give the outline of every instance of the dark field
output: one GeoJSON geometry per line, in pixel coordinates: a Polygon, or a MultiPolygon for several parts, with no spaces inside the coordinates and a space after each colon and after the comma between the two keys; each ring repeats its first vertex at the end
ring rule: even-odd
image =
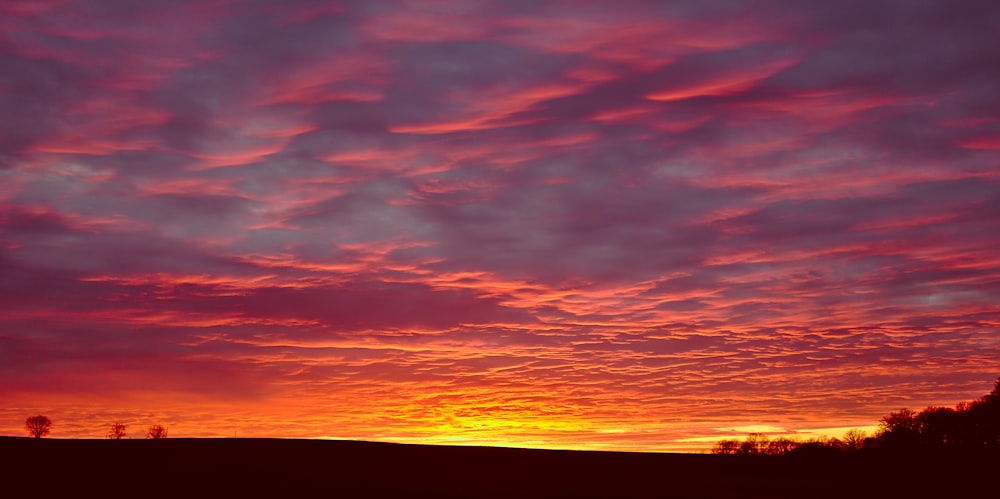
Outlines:
{"type": "Polygon", "coordinates": [[[71,440],[0,437],[3,487],[0,497],[63,497],[86,495],[145,497],[167,495],[180,497],[229,496],[306,497],[721,497],[956,497],[996,497],[1000,454],[952,454],[824,453],[777,456],[743,456],[531,450],[503,448],[430,446],[361,442],[263,439],[71,440]]]}

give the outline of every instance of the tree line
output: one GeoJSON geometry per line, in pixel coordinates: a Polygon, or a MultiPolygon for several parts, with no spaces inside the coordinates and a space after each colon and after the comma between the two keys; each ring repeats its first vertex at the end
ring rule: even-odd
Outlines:
{"type": "MultiPolygon", "coordinates": [[[[28,417],[25,423],[25,428],[30,437],[37,438],[41,438],[51,433],[53,423],[47,416],[41,415],[28,417]]],[[[106,434],[106,438],[111,439],[119,439],[126,438],[128,434],[128,425],[117,421],[111,424],[106,434]]],[[[166,426],[159,424],[153,424],[147,428],[145,438],[156,439],[163,439],[168,437],[168,430],[166,426]]]]}
{"type": "Polygon", "coordinates": [[[821,437],[803,441],[782,437],[771,439],[763,433],[749,433],[743,441],[732,439],[718,441],[711,450],[714,454],[777,455],[819,449],[849,451],[877,448],[906,451],[921,450],[1000,448],[1000,378],[998,378],[992,391],[975,401],[958,403],[954,408],[932,406],[918,412],[904,408],[881,418],[877,432],[871,436],[858,429],[848,431],[842,439],[821,437]]]}

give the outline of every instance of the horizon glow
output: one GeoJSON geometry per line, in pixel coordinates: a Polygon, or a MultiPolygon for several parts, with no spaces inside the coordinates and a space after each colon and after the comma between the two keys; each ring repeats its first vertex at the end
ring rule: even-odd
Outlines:
{"type": "Polygon", "coordinates": [[[1000,5],[974,1],[853,0],[817,5],[794,1],[619,1],[612,8],[600,2],[216,0],[124,1],[34,0],[0,4],[0,403],[0,435],[22,435],[25,417],[42,413],[53,419],[52,438],[102,438],[113,421],[127,422],[134,437],[156,422],[168,426],[171,437],[325,438],[576,449],[697,451],[757,427],[774,436],[838,435],[850,428],[871,428],[890,411],[971,401],[991,390],[1000,362],[1000,5]]]}

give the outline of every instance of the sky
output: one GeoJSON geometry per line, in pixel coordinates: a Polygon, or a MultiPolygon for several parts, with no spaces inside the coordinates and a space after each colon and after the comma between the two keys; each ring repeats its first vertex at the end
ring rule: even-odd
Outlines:
{"type": "Polygon", "coordinates": [[[171,437],[294,437],[582,449],[698,451],[751,431],[806,437],[872,427],[888,412],[969,401],[989,392],[1000,370],[1000,5],[991,0],[534,1],[18,0],[0,7],[0,435],[23,435],[26,416],[43,413],[53,419],[53,438],[102,438],[113,421],[125,422],[136,439],[154,422],[168,426],[171,437]]]}

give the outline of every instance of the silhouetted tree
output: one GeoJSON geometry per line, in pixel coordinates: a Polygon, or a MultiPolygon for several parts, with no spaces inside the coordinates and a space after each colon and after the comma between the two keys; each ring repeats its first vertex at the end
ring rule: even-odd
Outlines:
{"type": "Polygon", "coordinates": [[[918,427],[922,444],[935,447],[948,446],[953,446],[957,444],[961,417],[955,410],[943,407],[929,407],[917,415],[918,427]]]}
{"type": "Polygon", "coordinates": [[[166,427],[159,424],[155,424],[150,426],[147,432],[147,438],[156,439],[163,439],[167,438],[168,431],[166,427]]]}
{"type": "Polygon", "coordinates": [[[771,455],[779,455],[786,454],[794,450],[800,443],[786,437],[778,437],[778,438],[771,440],[767,443],[766,454],[771,455]]]}
{"type": "Polygon", "coordinates": [[[1000,446],[1000,378],[998,378],[992,392],[984,396],[968,405],[962,417],[967,428],[968,445],[978,447],[986,446],[991,447],[1000,446]]]}
{"type": "Polygon", "coordinates": [[[920,435],[920,425],[917,412],[904,408],[896,412],[891,413],[881,419],[879,427],[879,438],[888,444],[893,447],[913,447],[919,443],[920,435]]]}
{"type": "Polygon", "coordinates": [[[718,441],[711,451],[716,454],[777,455],[791,452],[800,453],[827,453],[849,450],[872,449],[914,450],[946,447],[958,449],[971,449],[987,447],[1000,448],[1000,378],[996,379],[992,392],[974,401],[960,403],[953,409],[942,407],[928,407],[919,413],[905,408],[881,418],[878,431],[874,437],[868,437],[864,431],[853,429],[846,433],[843,441],[835,438],[820,437],[801,442],[784,438],[771,439],[760,433],[749,433],[744,441],[730,440],[718,441]]]}
{"type": "Polygon", "coordinates": [[[801,455],[828,455],[843,452],[847,450],[847,446],[839,439],[822,436],[809,439],[797,446],[792,452],[801,455]]]}
{"type": "Polygon", "coordinates": [[[729,440],[723,440],[718,442],[714,445],[712,449],[712,453],[717,454],[737,454],[740,448],[741,444],[739,440],[731,439],[729,440]]]}
{"type": "Polygon", "coordinates": [[[987,443],[992,446],[1000,446],[1000,378],[997,378],[993,391],[981,399],[981,404],[984,418],[988,422],[984,429],[987,443]]]}
{"type": "MultiPolygon", "coordinates": [[[[717,454],[765,455],[783,455],[797,450],[804,444],[795,439],[784,437],[778,437],[774,439],[770,439],[767,435],[760,433],[749,433],[743,441],[733,440],[723,440],[718,442],[713,446],[712,453],[717,454]]],[[[814,442],[818,441],[813,441],[813,445],[821,445],[814,442]]]]}
{"type": "Polygon", "coordinates": [[[953,434],[949,436],[953,446],[964,448],[975,446],[977,440],[973,426],[973,417],[970,412],[973,406],[974,402],[961,402],[956,405],[954,412],[955,426],[953,434]]]}
{"type": "Polygon", "coordinates": [[[749,433],[741,444],[739,451],[740,454],[755,455],[765,454],[767,450],[769,442],[769,438],[765,434],[759,433],[749,433]]]}
{"type": "Polygon", "coordinates": [[[942,407],[929,407],[918,413],[904,409],[882,418],[878,435],[876,436],[878,445],[891,449],[934,448],[946,447],[963,449],[1000,446],[1000,378],[998,378],[992,392],[972,402],[961,402],[953,409],[942,407]]]}
{"type": "Polygon", "coordinates": [[[859,450],[863,448],[867,435],[865,431],[858,429],[852,429],[844,434],[843,442],[846,448],[852,450],[859,450]]]}
{"type": "Polygon", "coordinates": [[[111,426],[107,433],[107,439],[123,439],[126,435],[126,431],[127,427],[124,423],[116,422],[111,425],[111,426]]]}
{"type": "Polygon", "coordinates": [[[825,445],[831,448],[842,451],[847,449],[846,444],[841,440],[835,437],[831,437],[825,440],[825,445]]]}
{"type": "Polygon", "coordinates": [[[48,417],[41,415],[38,415],[27,418],[25,423],[25,427],[31,437],[40,438],[50,433],[52,425],[52,421],[48,417]]]}
{"type": "Polygon", "coordinates": [[[898,432],[914,433],[918,432],[919,427],[919,423],[917,419],[917,412],[904,408],[896,412],[891,413],[887,416],[883,417],[880,422],[880,429],[887,433],[898,432]]]}

